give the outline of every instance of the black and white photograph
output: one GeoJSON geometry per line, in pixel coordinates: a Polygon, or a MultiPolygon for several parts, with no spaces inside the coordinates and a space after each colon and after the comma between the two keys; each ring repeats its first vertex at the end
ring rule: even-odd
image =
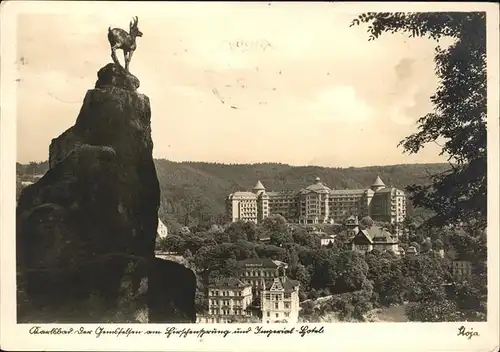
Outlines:
{"type": "Polygon", "coordinates": [[[105,326],[166,326],[252,329],[283,332],[296,326],[321,335],[329,325],[368,329],[387,323],[453,323],[449,339],[472,343],[498,341],[498,206],[498,42],[498,5],[477,3],[477,8],[436,10],[425,4],[408,11],[397,1],[374,12],[376,4],[352,6],[331,2],[70,2],[42,2],[40,11],[25,1],[8,1],[1,13],[14,28],[13,45],[6,47],[7,30],[2,26],[2,89],[9,87],[9,99],[2,95],[2,255],[10,251],[12,280],[2,278],[2,307],[8,305],[16,326],[25,326],[31,337],[50,333],[48,326],[101,326],[99,334],[114,333],[105,326]]]}

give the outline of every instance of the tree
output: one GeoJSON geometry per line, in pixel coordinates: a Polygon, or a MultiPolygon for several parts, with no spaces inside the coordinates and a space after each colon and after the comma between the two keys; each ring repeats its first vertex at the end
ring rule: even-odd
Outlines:
{"type": "Polygon", "coordinates": [[[338,271],[336,267],[336,256],[334,252],[325,248],[321,248],[312,252],[312,267],[311,278],[310,283],[311,287],[317,289],[330,288],[334,287],[338,275],[338,271]]]}
{"type": "Polygon", "coordinates": [[[239,240],[232,246],[233,250],[232,251],[234,256],[236,260],[245,260],[251,258],[256,258],[257,256],[255,249],[255,244],[251,242],[240,240],[239,240]]]}
{"type": "Polygon", "coordinates": [[[286,232],[272,232],[270,236],[270,244],[271,244],[278,247],[282,247],[289,243],[293,243],[293,236],[286,232]]]}
{"type": "Polygon", "coordinates": [[[259,258],[269,258],[273,260],[283,260],[286,254],[286,250],[284,248],[278,247],[274,245],[268,245],[262,244],[257,246],[256,245],[255,250],[259,258]]]}
{"type": "Polygon", "coordinates": [[[276,233],[284,233],[288,232],[286,219],[283,216],[279,215],[271,215],[263,220],[262,225],[263,229],[269,233],[269,234],[276,233]]]}
{"type": "Polygon", "coordinates": [[[205,243],[204,243],[206,240],[198,234],[188,234],[190,235],[185,235],[184,239],[183,237],[184,243],[184,250],[189,249],[192,253],[196,253],[201,247],[204,247],[205,243]]]}
{"type": "Polygon", "coordinates": [[[225,233],[230,237],[231,242],[235,242],[239,240],[257,241],[260,236],[259,230],[255,223],[251,222],[243,221],[237,221],[230,224],[230,226],[226,229],[225,233]]]}
{"type": "Polygon", "coordinates": [[[367,279],[369,269],[363,255],[357,252],[351,251],[342,251],[336,258],[335,268],[337,273],[334,287],[335,293],[341,293],[361,290],[367,279]]]}
{"type": "Polygon", "coordinates": [[[183,238],[177,235],[170,235],[165,238],[160,240],[159,244],[160,248],[160,249],[171,252],[184,252],[185,246],[185,242],[183,238]]]}
{"type": "Polygon", "coordinates": [[[487,187],[486,112],[487,108],[486,79],[486,14],[482,12],[458,12],[448,13],[442,12],[428,13],[419,13],[366,13],[353,20],[351,26],[369,22],[369,41],[376,39],[384,32],[398,32],[409,33],[410,37],[427,37],[438,40],[444,37],[451,37],[456,41],[446,49],[437,46],[435,55],[436,73],[440,80],[437,92],[430,98],[435,110],[418,119],[418,131],[400,142],[406,153],[418,153],[425,144],[432,142],[437,143],[442,139],[446,140],[442,146],[442,155],[449,155],[450,170],[433,175],[432,184],[424,186],[416,185],[407,188],[415,205],[433,210],[435,215],[426,221],[426,226],[438,226],[449,223],[466,222],[477,228],[485,228],[487,215],[487,187]]]}
{"type": "Polygon", "coordinates": [[[416,242],[410,242],[409,245],[410,246],[415,248],[417,253],[421,252],[420,251],[420,245],[416,242]]]}
{"type": "Polygon", "coordinates": [[[184,260],[185,259],[189,266],[191,266],[193,263],[194,257],[192,253],[189,249],[186,249],[186,250],[183,255],[184,260]]]}
{"type": "Polygon", "coordinates": [[[406,315],[410,321],[419,322],[432,322],[455,321],[462,321],[462,316],[458,310],[455,302],[444,298],[440,298],[431,302],[425,301],[414,303],[410,303],[406,308],[406,315]]]}
{"type": "Polygon", "coordinates": [[[438,239],[434,242],[433,246],[436,250],[440,250],[444,249],[444,245],[442,241],[443,240],[438,239]]]}
{"type": "Polygon", "coordinates": [[[445,264],[435,252],[428,253],[419,255],[414,257],[404,258],[402,261],[402,272],[405,279],[405,298],[413,302],[426,302],[430,304],[435,301],[439,302],[447,297],[443,284],[450,281],[449,273],[445,264]]]}
{"type": "Polygon", "coordinates": [[[405,279],[402,272],[401,260],[400,260],[390,252],[376,253],[373,251],[366,255],[365,259],[369,268],[368,275],[368,279],[373,282],[373,289],[376,295],[376,301],[382,305],[386,306],[392,304],[399,304],[402,300],[402,293],[404,290],[405,279]]]}
{"type": "Polygon", "coordinates": [[[475,236],[469,234],[464,232],[457,232],[452,233],[447,236],[448,244],[454,249],[456,253],[456,260],[470,261],[474,263],[480,263],[486,261],[487,257],[487,251],[486,242],[487,238],[485,233],[480,233],[475,236]]]}
{"type": "Polygon", "coordinates": [[[309,287],[310,279],[311,279],[310,274],[306,268],[301,264],[299,263],[291,265],[288,269],[288,273],[291,278],[300,282],[300,290],[303,291],[308,291],[309,287]]]}
{"type": "Polygon", "coordinates": [[[318,236],[315,235],[307,232],[303,228],[295,230],[292,235],[293,239],[293,242],[302,246],[310,248],[318,248],[321,246],[321,242],[318,236]]]}
{"type": "Polygon", "coordinates": [[[226,229],[225,233],[228,235],[231,242],[235,242],[239,240],[245,240],[245,242],[248,238],[244,228],[246,223],[247,222],[241,221],[238,221],[231,223],[229,227],[226,229]]]}
{"type": "Polygon", "coordinates": [[[432,250],[432,243],[430,239],[431,238],[427,238],[421,243],[420,250],[423,254],[424,253],[429,251],[432,250]]]}
{"type": "Polygon", "coordinates": [[[373,226],[374,225],[374,221],[368,216],[364,217],[359,221],[359,227],[362,229],[367,229],[373,226]]]}

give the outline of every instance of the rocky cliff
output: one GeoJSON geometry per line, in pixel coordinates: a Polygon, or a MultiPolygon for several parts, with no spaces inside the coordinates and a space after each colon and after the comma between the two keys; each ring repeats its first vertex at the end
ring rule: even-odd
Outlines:
{"type": "Polygon", "coordinates": [[[196,280],[193,272],[179,264],[154,258],[154,245],[156,236],[160,191],[152,156],[153,147],[150,123],[151,111],[148,97],[137,92],[139,80],[116,64],[108,64],[99,71],[95,88],[87,92],[75,124],[60,136],[52,140],[49,151],[50,169],[38,182],[24,189],[18,201],[17,220],[18,304],[18,321],[63,322],[195,322],[194,300],[196,280]]]}

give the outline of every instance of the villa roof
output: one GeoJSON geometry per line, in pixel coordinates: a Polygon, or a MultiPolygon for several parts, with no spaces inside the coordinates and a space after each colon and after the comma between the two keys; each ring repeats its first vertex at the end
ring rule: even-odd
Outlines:
{"type": "Polygon", "coordinates": [[[287,277],[278,277],[271,281],[269,281],[265,282],[265,286],[266,290],[270,291],[277,290],[285,290],[283,291],[287,293],[289,292],[293,292],[299,284],[299,281],[290,279],[287,277]]]}
{"type": "Polygon", "coordinates": [[[375,244],[385,244],[383,243],[389,244],[398,243],[397,239],[393,238],[392,234],[384,229],[377,226],[373,226],[367,229],[362,229],[358,231],[358,234],[351,240],[353,241],[361,234],[367,238],[370,243],[375,244]]]}

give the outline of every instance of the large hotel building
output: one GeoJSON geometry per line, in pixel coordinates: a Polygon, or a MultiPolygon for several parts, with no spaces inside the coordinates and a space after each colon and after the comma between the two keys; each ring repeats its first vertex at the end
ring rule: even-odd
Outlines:
{"type": "Polygon", "coordinates": [[[259,180],[251,192],[241,191],[230,194],[226,200],[227,214],[232,222],[240,220],[258,223],[270,215],[280,214],[290,222],[302,224],[329,224],[337,222],[344,222],[349,216],[356,216],[360,217],[369,216],[376,221],[384,221],[394,223],[402,222],[406,216],[406,197],[404,191],[391,187],[386,186],[378,176],[369,189],[351,189],[339,190],[331,189],[322,183],[320,179],[316,177],[316,182],[298,191],[267,191],[259,180]]]}

